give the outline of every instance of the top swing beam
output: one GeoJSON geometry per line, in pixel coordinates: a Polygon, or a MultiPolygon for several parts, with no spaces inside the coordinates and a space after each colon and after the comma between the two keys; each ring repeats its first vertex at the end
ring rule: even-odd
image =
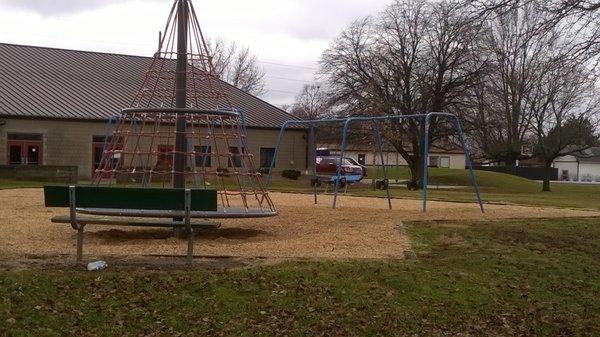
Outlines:
{"type": "MultiPolygon", "coordinates": [[[[387,169],[384,161],[381,135],[379,127],[379,121],[413,119],[420,120],[424,123],[423,156],[423,179],[422,202],[422,211],[426,213],[427,207],[429,146],[429,127],[434,116],[448,120],[453,124],[454,130],[458,136],[463,150],[465,154],[465,160],[468,168],[473,190],[481,212],[484,213],[484,208],[476,178],[473,169],[469,150],[466,143],[459,118],[455,114],[440,112],[432,112],[425,114],[397,115],[390,116],[368,117],[356,117],[318,120],[288,120],[282,126],[279,133],[274,155],[272,159],[265,185],[266,189],[269,189],[272,174],[282,140],[286,129],[294,125],[308,125],[310,134],[309,140],[314,140],[314,127],[321,124],[339,123],[343,123],[342,141],[335,180],[332,205],[335,210],[337,203],[337,198],[340,186],[341,172],[344,155],[346,150],[348,131],[351,123],[356,122],[371,122],[375,133],[377,148],[379,153],[385,181],[388,181],[387,169]]],[[[386,189],[388,205],[388,209],[392,209],[391,198],[389,189],[386,189]]],[[[314,154],[314,144],[309,144],[311,154],[314,154]]],[[[317,203],[316,188],[313,188],[314,199],[317,203]]],[[[316,174],[315,163],[313,163],[313,176],[316,174]]]]}

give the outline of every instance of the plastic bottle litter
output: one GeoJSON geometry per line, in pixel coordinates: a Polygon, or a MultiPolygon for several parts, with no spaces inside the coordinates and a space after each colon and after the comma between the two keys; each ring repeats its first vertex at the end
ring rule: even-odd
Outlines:
{"type": "Polygon", "coordinates": [[[105,261],[99,260],[101,261],[97,261],[88,263],[87,268],[88,272],[89,271],[101,270],[107,267],[107,263],[105,261]]]}

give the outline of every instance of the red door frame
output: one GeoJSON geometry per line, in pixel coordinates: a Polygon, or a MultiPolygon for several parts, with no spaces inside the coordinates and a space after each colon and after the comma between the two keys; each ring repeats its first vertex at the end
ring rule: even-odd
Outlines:
{"type": "MultiPolygon", "coordinates": [[[[96,169],[98,168],[97,163],[99,166],[102,162],[96,163],[95,160],[95,153],[96,149],[100,149],[104,152],[105,146],[108,147],[110,143],[98,142],[92,142],[92,157],[91,159],[92,163],[91,168],[92,172],[92,177],[94,177],[96,173],[96,169]]],[[[124,155],[121,151],[120,153],[118,153],[120,156],[119,162],[122,163],[124,162],[124,155]]],[[[110,177],[111,172],[104,172],[102,176],[103,177],[110,177]]],[[[122,150],[122,144],[117,144],[115,151],[116,150],[122,150]]],[[[105,153],[102,153],[100,158],[101,162],[105,153]]]]}
{"type": "MultiPolygon", "coordinates": [[[[94,177],[96,173],[95,171],[101,163],[101,162],[96,163],[95,159],[96,159],[95,155],[96,153],[96,149],[99,149],[104,150],[104,143],[94,142],[92,144],[92,177],[94,177]]],[[[102,160],[102,155],[104,154],[101,154],[100,160],[102,160]]]]}
{"type": "Polygon", "coordinates": [[[28,151],[30,146],[36,146],[38,150],[38,162],[34,165],[38,166],[43,164],[43,141],[38,141],[16,140],[7,140],[7,159],[6,161],[7,165],[33,165],[28,163],[28,151]],[[10,159],[10,146],[19,146],[21,154],[21,164],[11,164],[10,159]]]}

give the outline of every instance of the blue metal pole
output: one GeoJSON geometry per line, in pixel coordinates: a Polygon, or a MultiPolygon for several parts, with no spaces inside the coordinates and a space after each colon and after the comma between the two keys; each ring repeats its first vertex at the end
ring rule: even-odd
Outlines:
{"type": "Polygon", "coordinates": [[[429,131],[430,115],[429,113],[424,116],[424,121],[423,156],[423,168],[422,181],[423,185],[422,196],[422,210],[425,214],[426,210],[427,196],[428,174],[429,137],[429,131]]]}
{"type": "Polygon", "coordinates": [[[342,142],[340,152],[339,164],[337,168],[337,171],[334,183],[334,193],[332,209],[336,208],[337,197],[341,178],[341,173],[347,140],[347,135],[349,124],[352,120],[352,118],[348,118],[344,124],[342,138],[342,142]]]}
{"type": "Polygon", "coordinates": [[[377,121],[373,120],[372,122],[374,130],[375,130],[376,140],[378,148],[380,154],[381,166],[383,170],[384,177],[384,181],[386,189],[387,196],[388,206],[391,211],[392,208],[391,197],[390,193],[388,176],[387,172],[387,168],[384,162],[383,149],[381,135],[379,127],[377,121]]]}
{"type": "Polygon", "coordinates": [[[464,135],[461,126],[460,121],[456,115],[454,121],[455,128],[458,134],[463,150],[465,154],[465,159],[469,172],[473,188],[475,194],[480,207],[481,212],[484,213],[484,208],[481,197],[476,177],[473,170],[472,163],[470,156],[470,152],[466,143],[464,139],[464,135]]]}
{"type": "Polygon", "coordinates": [[[269,172],[266,179],[265,184],[265,188],[268,192],[269,191],[270,181],[271,181],[271,177],[279,151],[279,149],[286,127],[293,121],[286,121],[282,126],[279,133],[274,154],[270,165],[269,172]]]}
{"type": "Polygon", "coordinates": [[[311,123],[309,129],[309,140],[308,144],[309,148],[309,154],[308,159],[313,162],[311,164],[312,168],[312,178],[313,186],[314,204],[317,204],[317,183],[316,160],[316,146],[315,129],[314,124],[311,123]]]}
{"type": "MultiPolygon", "coordinates": [[[[344,119],[312,120],[292,120],[286,121],[282,127],[278,138],[277,145],[266,182],[266,188],[268,188],[272,172],[282,139],[283,133],[288,125],[303,124],[312,123],[316,125],[330,123],[344,122],[341,154],[340,155],[340,164],[343,163],[343,157],[347,141],[348,126],[350,122],[357,121],[374,121],[396,119],[420,119],[424,120],[425,127],[424,131],[423,168],[423,211],[426,212],[427,190],[428,181],[429,135],[429,126],[431,117],[435,116],[453,119],[457,119],[456,115],[448,113],[438,112],[431,112],[425,115],[421,114],[370,117],[352,117],[344,119]]],[[[339,180],[341,177],[341,165],[337,169],[333,203],[333,208],[335,208],[339,186],[339,180]]],[[[470,166],[475,189],[482,211],[483,207],[475,177],[472,172],[472,168],[469,157],[467,156],[467,165],[470,166]]],[[[468,150],[462,138],[463,148],[468,150]]],[[[459,137],[464,137],[461,129],[459,137]]]]}

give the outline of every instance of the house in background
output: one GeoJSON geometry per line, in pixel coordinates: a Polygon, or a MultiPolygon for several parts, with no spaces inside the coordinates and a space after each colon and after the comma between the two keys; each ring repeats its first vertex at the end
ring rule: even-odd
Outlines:
{"type": "MultiPolygon", "coordinates": [[[[18,45],[0,43],[0,130],[0,165],[13,171],[17,168],[45,167],[51,170],[61,166],[78,167],[78,179],[90,179],[101,158],[104,144],[110,132],[109,119],[118,115],[121,109],[129,107],[140,87],[153,58],[134,56],[18,45]]],[[[284,122],[295,118],[282,110],[225,82],[221,82],[222,87],[235,107],[244,113],[248,134],[247,150],[254,155],[256,167],[270,167],[279,130],[284,122]]],[[[302,129],[290,129],[284,137],[275,167],[279,170],[287,168],[306,169],[306,132],[302,129]]],[[[158,151],[171,151],[163,144],[158,144],[158,151]]]]}
{"type": "Polygon", "coordinates": [[[554,160],[553,167],[558,169],[559,180],[562,181],[587,182],[600,182],[600,147],[593,147],[573,154],[560,157],[554,160]]]}
{"type": "MultiPolygon", "coordinates": [[[[429,166],[434,167],[460,169],[464,169],[466,164],[464,151],[458,147],[451,147],[451,149],[443,149],[432,146],[429,153],[429,166]]],[[[379,153],[374,151],[373,146],[363,146],[355,144],[348,144],[345,150],[345,157],[349,157],[357,161],[359,164],[369,166],[376,165],[380,165],[381,161],[379,153]]],[[[383,151],[384,163],[390,166],[407,166],[408,164],[398,152],[390,146],[385,146],[383,151]]],[[[328,149],[331,155],[339,155],[340,151],[339,144],[320,143],[317,148],[328,149]]]]}

